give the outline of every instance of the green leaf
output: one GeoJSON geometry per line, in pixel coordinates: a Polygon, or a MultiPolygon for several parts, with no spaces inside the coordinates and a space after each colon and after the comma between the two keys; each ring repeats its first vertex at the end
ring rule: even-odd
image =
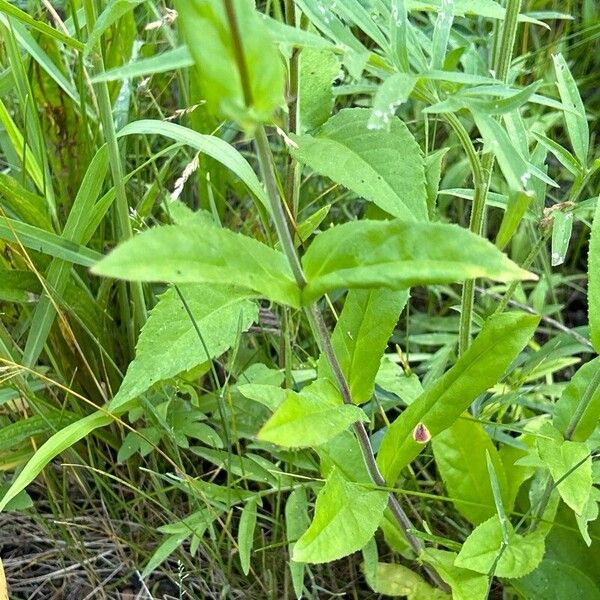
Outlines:
{"type": "Polygon", "coordinates": [[[264,21],[256,11],[252,0],[237,0],[233,4],[240,42],[234,41],[225,6],[221,0],[175,0],[175,7],[179,13],[178,24],[196,63],[199,78],[202,83],[203,93],[209,109],[216,114],[235,120],[245,127],[251,127],[257,123],[270,121],[275,110],[284,105],[285,70],[283,61],[264,21]],[[248,81],[245,91],[236,56],[236,48],[241,48],[248,81]]]}
{"type": "Polygon", "coordinates": [[[525,576],[534,570],[542,560],[545,548],[543,535],[539,532],[525,536],[517,534],[509,523],[509,534],[506,546],[503,539],[503,531],[498,517],[494,516],[481,524],[469,535],[455,561],[456,566],[487,575],[493,571],[495,575],[499,577],[516,578],[525,576]]]}
{"type": "Polygon", "coordinates": [[[0,511],[4,510],[8,503],[30,484],[44,468],[51,461],[59,454],[96,429],[110,424],[113,420],[113,416],[103,411],[98,411],[69,425],[49,438],[35,453],[12,483],[9,489],[0,501],[0,511]]]}
{"type": "Polygon", "coordinates": [[[432,437],[444,431],[463,413],[478,396],[497,383],[508,367],[532,337],[540,318],[529,315],[509,312],[490,317],[484,324],[479,334],[453,367],[441,377],[439,381],[429,388],[396,419],[384,436],[377,459],[380,468],[387,482],[392,485],[404,467],[425,447],[416,441],[413,434],[418,425],[424,425],[432,437]]]}
{"type": "Polygon", "coordinates": [[[95,84],[98,83],[112,81],[119,81],[130,78],[151,75],[186,68],[194,65],[193,59],[187,46],[180,46],[175,48],[150,57],[136,60],[124,65],[101,73],[92,78],[91,82],[95,84]]]}
{"type": "Polygon", "coordinates": [[[134,9],[138,5],[144,0],[110,0],[96,21],[93,28],[90,32],[85,47],[84,56],[88,55],[100,41],[103,33],[107,30],[123,16],[134,9]]]}
{"type": "Polygon", "coordinates": [[[293,306],[299,306],[299,291],[285,256],[252,238],[213,225],[189,224],[157,227],[144,232],[120,245],[92,269],[94,274],[136,281],[164,281],[176,283],[195,283],[233,285],[252,294],[293,306]]]}
{"type": "Polygon", "coordinates": [[[345,480],[338,470],[334,469],[330,474],[325,485],[318,494],[315,507],[315,515],[309,528],[295,544],[292,558],[296,561],[312,563],[325,563],[344,557],[362,548],[371,538],[379,525],[388,500],[388,493],[345,480]]]}
{"type": "Polygon", "coordinates": [[[300,125],[302,131],[311,130],[320,126],[330,117],[334,104],[334,99],[332,85],[333,81],[339,76],[341,66],[338,58],[331,50],[306,48],[300,53],[300,125]]]}
{"type": "Polygon", "coordinates": [[[244,506],[240,519],[238,530],[238,536],[239,554],[240,562],[244,575],[248,575],[250,568],[250,560],[254,539],[254,534],[256,526],[257,516],[257,510],[258,496],[254,496],[244,506]]]}
{"type": "Polygon", "coordinates": [[[435,569],[445,582],[451,587],[453,600],[486,600],[488,595],[488,576],[455,566],[455,562],[457,554],[452,552],[434,549],[427,549],[421,553],[421,559],[435,568],[435,569]]]}
{"type": "Polygon", "coordinates": [[[286,392],[285,399],[257,434],[259,440],[291,448],[312,447],[325,443],[333,438],[356,421],[369,421],[362,410],[356,406],[342,404],[339,393],[333,384],[326,380],[318,380],[299,393],[290,390],[286,392]]]}
{"type": "Polygon", "coordinates": [[[577,85],[571,73],[563,56],[560,53],[553,56],[554,65],[559,93],[562,101],[565,106],[573,110],[575,114],[569,111],[564,111],[564,117],[569,138],[576,157],[584,168],[587,164],[587,160],[589,151],[589,129],[585,112],[585,108],[578,90],[577,85]]]}
{"type": "Polygon", "coordinates": [[[552,153],[563,166],[575,176],[580,176],[582,173],[582,166],[572,154],[555,141],[535,131],[531,131],[533,135],[542,146],[552,153]]]}
{"type": "Polygon", "coordinates": [[[521,269],[486,240],[463,228],[454,225],[435,223],[417,223],[397,220],[385,221],[361,220],[336,226],[318,235],[303,257],[302,261],[308,283],[303,292],[303,302],[307,304],[332,290],[340,288],[362,288],[385,287],[398,290],[420,285],[448,283],[483,277],[503,281],[526,279],[535,279],[535,276],[521,269]]]}
{"type": "MultiPolygon", "coordinates": [[[[600,367],[600,358],[596,358],[584,364],[575,374],[563,390],[560,398],[554,407],[553,424],[563,435],[567,432],[570,422],[587,390],[590,386],[595,375],[600,367]]],[[[594,432],[600,419],[600,387],[595,389],[587,406],[569,439],[578,442],[585,442],[594,432]]]]}
{"type": "Polygon", "coordinates": [[[391,118],[389,131],[369,130],[370,109],[342,109],[312,135],[291,136],[299,147],[290,149],[291,154],[299,161],[317,172],[350,189],[367,200],[371,201],[390,214],[410,221],[427,219],[427,210],[423,158],[419,147],[405,124],[396,117],[391,118]]]}
{"type": "Polygon", "coordinates": [[[433,220],[436,210],[436,204],[441,176],[442,164],[449,148],[442,148],[429,154],[425,158],[426,181],[427,193],[427,201],[429,218],[433,220]]]}
{"type": "Polygon", "coordinates": [[[493,153],[496,157],[501,170],[508,184],[509,188],[513,191],[523,191],[530,177],[529,166],[523,157],[516,151],[512,142],[505,129],[494,119],[485,113],[474,110],[473,115],[478,128],[485,143],[486,150],[493,153]]]}
{"type": "Polygon", "coordinates": [[[83,50],[84,44],[78,40],[53,28],[46,23],[35,19],[6,0],[0,0],[0,12],[7,14],[8,16],[13,17],[50,38],[61,42],[77,50],[83,50]]]}
{"type": "Polygon", "coordinates": [[[443,67],[454,17],[454,0],[442,0],[440,8],[435,24],[432,39],[431,62],[431,69],[442,69],[443,67]]]}
{"type": "Polygon", "coordinates": [[[118,133],[118,137],[129,135],[160,135],[174,140],[179,143],[183,143],[209,156],[222,164],[240,178],[249,189],[267,210],[269,210],[269,202],[263,187],[248,161],[232,146],[225,141],[215,136],[201,134],[189,128],[173,123],[154,120],[139,120],[125,126],[118,133]]]}
{"type": "Polygon", "coordinates": [[[406,597],[407,600],[450,600],[450,596],[444,592],[435,588],[425,581],[421,576],[410,569],[400,564],[377,563],[376,578],[366,578],[373,592],[387,596],[396,597],[406,597]]]}
{"type": "MultiPolygon", "coordinates": [[[[393,291],[385,288],[369,290],[351,290],[348,294],[331,339],[335,352],[350,389],[353,402],[360,404],[369,401],[373,393],[375,379],[380,366],[381,358],[400,315],[408,299],[408,293],[404,291],[393,291]]],[[[321,355],[318,366],[319,375],[335,383],[335,379],[325,356],[321,355]]]]}
{"type": "Polygon", "coordinates": [[[368,129],[375,130],[382,129],[389,132],[393,123],[397,108],[407,101],[417,81],[416,77],[405,73],[395,73],[387,78],[378,87],[373,100],[373,108],[367,124],[368,129]]]}
{"type": "Polygon", "coordinates": [[[477,525],[495,514],[494,498],[486,463],[486,451],[488,452],[493,463],[503,499],[507,499],[508,485],[501,460],[493,443],[483,426],[471,418],[464,417],[458,419],[447,429],[433,438],[432,446],[437,467],[450,497],[454,502],[457,510],[473,524],[477,525]]]}
{"type": "Polygon", "coordinates": [[[573,213],[559,210],[553,212],[552,231],[552,238],[551,249],[552,247],[551,262],[552,266],[559,266],[564,262],[571,236],[573,225],[573,213]]]}
{"type": "Polygon", "coordinates": [[[600,199],[597,204],[590,237],[588,257],[588,304],[590,331],[590,337],[595,350],[600,354],[600,199]]]}
{"type": "Polygon", "coordinates": [[[586,506],[592,487],[592,460],[587,446],[583,442],[564,441],[560,435],[548,422],[540,431],[540,435],[537,440],[537,445],[540,458],[548,468],[555,483],[558,482],[558,490],[562,499],[576,514],[581,515],[586,506]]]}
{"type": "Polygon", "coordinates": [[[524,191],[518,191],[509,194],[508,201],[496,239],[495,244],[500,250],[504,249],[514,235],[526,212],[533,198],[533,193],[524,191]]]}
{"type": "Polygon", "coordinates": [[[576,567],[557,560],[545,559],[536,570],[524,577],[510,582],[512,586],[528,600],[579,600],[600,600],[600,590],[592,580],[583,572],[576,567]]]}
{"type": "Polygon", "coordinates": [[[217,357],[235,344],[240,333],[246,330],[257,319],[258,309],[254,302],[248,300],[248,293],[223,285],[187,284],[181,286],[179,290],[193,317],[193,321],[175,288],[170,288],[159,300],[141,331],[137,344],[135,360],[131,362],[120,388],[110,405],[112,410],[139,396],[157,382],[173,377],[198,365],[217,357]]]}
{"type": "MultiPolygon", "coordinates": [[[[304,487],[296,487],[290,494],[286,502],[285,510],[286,535],[288,543],[288,550],[291,557],[295,543],[308,528],[310,524],[308,513],[308,504],[304,487]]],[[[302,597],[305,564],[290,559],[289,567],[295,594],[298,599],[302,597]]]]}

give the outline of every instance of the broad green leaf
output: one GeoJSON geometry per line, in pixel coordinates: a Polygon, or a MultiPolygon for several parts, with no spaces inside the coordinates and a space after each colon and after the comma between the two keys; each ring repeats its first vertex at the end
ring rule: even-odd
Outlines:
{"type": "Polygon", "coordinates": [[[253,496],[245,505],[242,511],[238,528],[238,536],[239,554],[240,562],[244,575],[248,575],[250,568],[250,561],[253,544],[257,518],[257,512],[258,496],[253,496]]]}
{"type": "Polygon", "coordinates": [[[573,213],[559,210],[553,212],[552,230],[551,257],[551,266],[559,266],[564,262],[568,248],[572,232],[573,224],[573,213]]]}
{"type": "Polygon", "coordinates": [[[514,235],[526,212],[534,195],[530,192],[522,191],[512,192],[509,196],[508,201],[496,239],[495,244],[500,250],[504,249],[514,235]]]}
{"type": "Polygon", "coordinates": [[[438,573],[447,584],[451,587],[453,600],[486,600],[488,595],[488,576],[455,566],[455,562],[457,554],[452,552],[434,549],[427,549],[419,555],[423,561],[433,566],[438,573]]]}
{"type": "MultiPolygon", "coordinates": [[[[582,365],[563,390],[560,398],[554,408],[554,414],[553,421],[554,425],[564,436],[567,431],[573,416],[576,412],[579,405],[592,383],[594,376],[600,368],[600,359],[598,357],[582,365]]],[[[574,442],[585,442],[594,432],[600,419],[600,387],[597,387],[592,393],[588,404],[570,437],[574,442]]]]}
{"type": "Polygon", "coordinates": [[[589,150],[589,129],[584,106],[575,81],[563,56],[560,53],[553,56],[554,65],[559,93],[563,104],[576,113],[574,114],[569,111],[563,112],[569,138],[576,157],[584,168],[586,167],[589,150]]]}
{"type": "Polygon", "coordinates": [[[258,311],[256,304],[248,299],[248,294],[235,288],[222,285],[186,284],[180,286],[179,291],[184,299],[185,305],[175,288],[170,288],[159,300],[141,331],[136,348],[136,357],[130,364],[120,389],[109,406],[112,410],[137,397],[159,381],[170,378],[219,356],[235,344],[240,333],[246,330],[257,319],[258,311]]]}
{"type": "Polygon", "coordinates": [[[540,431],[540,435],[537,440],[537,445],[540,458],[549,469],[555,483],[558,483],[558,490],[562,499],[576,514],[581,515],[586,506],[592,487],[592,460],[587,446],[583,442],[565,441],[551,425],[547,424],[540,431]]]}
{"type": "Polygon", "coordinates": [[[404,597],[408,600],[450,600],[451,596],[440,590],[435,588],[425,581],[422,576],[416,573],[410,569],[400,564],[383,563],[379,562],[377,565],[376,578],[367,578],[368,583],[373,591],[384,596],[399,597],[404,597]]]}
{"type": "Polygon", "coordinates": [[[233,3],[238,32],[241,39],[239,45],[234,41],[224,2],[220,0],[175,0],[175,7],[179,13],[178,23],[196,64],[205,99],[210,110],[216,114],[235,120],[245,127],[251,127],[257,123],[270,121],[275,110],[284,105],[285,70],[283,61],[265,23],[256,11],[252,0],[238,0],[233,3]],[[236,48],[241,48],[247,79],[247,90],[242,80],[236,55],[236,48]]]}
{"type": "Polygon", "coordinates": [[[293,306],[299,306],[299,291],[285,256],[252,238],[210,225],[188,224],[156,227],[140,234],[120,245],[93,268],[94,274],[136,281],[165,281],[175,283],[199,283],[219,285],[233,285],[252,294],[293,306]]]}
{"type": "MultiPolygon", "coordinates": [[[[352,290],[348,293],[344,306],[332,335],[332,344],[341,367],[350,388],[353,402],[360,404],[369,401],[373,393],[375,379],[380,366],[381,358],[400,315],[408,299],[408,293],[404,291],[396,291],[383,288],[368,290],[352,290]]],[[[319,375],[335,383],[335,379],[325,356],[321,355],[318,366],[319,375]]]]}
{"type": "Polygon", "coordinates": [[[40,447],[12,483],[9,489],[0,501],[0,511],[4,510],[8,503],[30,484],[45,467],[49,463],[59,454],[96,429],[110,424],[113,420],[113,416],[103,411],[98,411],[71,424],[53,435],[40,447]]]}
{"type": "Polygon", "coordinates": [[[496,513],[494,498],[486,463],[486,450],[492,459],[504,503],[508,498],[508,484],[501,460],[493,443],[483,426],[471,418],[463,417],[458,419],[447,429],[433,438],[432,446],[437,467],[450,497],[455,503],[456,509],[473,524],[477,525],[496,513]]]}
{"type": "Polygon", "coordinates": [[[38,278],[33,272],[22,270],[11,270],[3,269],[0,264],[0,301],[20,303],[29,303],[36,302],[42,289],[41,284],[38,278]]]}
{"type": "Polygon", "coordinates": [[[388,500],[388,493],[347,481],[335,468],[330,474],[326,483],[317,496],[313,521],[308,529],[295,544],[292,557],[294,561],[313,563],[325,563],[344,557],[362,548],[371,538],[379,525],[388,500]]]}
{"type": "Polygon", "coordinates": [[[237,175],[268,211],[269,203],[265,191],[252,167],[244,157],[234,147],[218,137],[201,134],[189,128],[173,123],[154,120],[139,120],[125,126],[118,133],[118,137],[129,135],[160,135],[174,140],[179,143],[184,143],[218,161],[237,175]]]}
{"type": "Polygon", "coordinates": [[[378,87],[373,100],[373,106],[371,114],[367,123],[367,127],[372,130],[382,129],[389,132],[394,121],[395,114],[398,107],[408,100],[417,80],[414,76],[404,73],[395,73],[383,81],[378,87]]]}
{"type": "Polygon", "coordinates": [[[318,380],[298,393],[291,390],[286,391],[285,399],[257,434],[259,440],[290,448],[313,447],[329,441],[356,421],[369,421],[361,409],[355,406],[342,404],[339,393],[333,384],[326,380],[318,380]]]}
{"type": "Polygon", "coordinates": [[[408,221],[423,221],[427,219],[427,209],[423,158],[420,148],[404,123],[396,117],[391,118],[390,131],[368,129],[370,109],[342,109],[312,135],[291,136],[299,147],[290,149],[291,154],[299,161],[317,172],[350,189],[367,200],[371,201],[390,214],[408,221]]]}
{"type": "Polygon", "coordinates": [[[524,577],[511,581],[511,585],[528,600],[583,600],[600,600],[600,588],[583,572],[574,566],[557,560],[544,559],[536,570],[524,577]]]}
{"type": "Polygon", "coordinates": [[[600,353],[600,199],[597,203],[589,244],[588,259],[588,304],[590,331],[590,337],[595,350],[600,353]]]}
{"type": "Polygon", "coordinates": [[[304,303],[309,303],[329,291],[340,288],[377,288],[404,289],[418,285],[449,283],[482,277],[503,281],[526,279],[535,279],[535,276],[521,269],[486,240],[458,226],[438,223],[417,223],[397,220],[385,221],[375,221],[364,220],[346,223],[332,228],[318,235],[305,254],[302,260],[308,282],[302,293],[304,303]]]}
{"type": "Polygon", "coordinates": [[[194,65],[193,59],[187,46],[181,46],[150,57],[136,60],[122,66],[101,73],[92,78],[92,83],[98,83],[112,81],[119,81],[135,77],[139,77],[182,69],[194,65]]]}
{"type": "Polygon", "coordinates": [[[592,487],[590,495],[583,510],[581,515],[575,515],[578,526],[583,539],[588,547],[592,545],[592,539],[589,532],[589,523],[596,521],[600,513],[598,502],[600,502],[600,490],[596,487],[592,487]]]}
{"type": "MultiPolygon", "coordinates": [[[[304,487],[296,487],[290,494],[286,502],[285,510],[286,535],[288,543],[288,553],[292,556],[295,543],[310,526],[310,522],[308,514],[308,504],[304,487]]],[[[292,582],[297,599],[302,597],[305,564],[290,559],[289,565],[292,582]]]]}
{"type": "Polygon", "coordinates": [[[302,131],[315,129],[324,123],[331,115],[334,104],[334,99],[332,86],[333,82],[339,75],[341,66],[339,60],[332,50],[322,49],[305,48],[300,55],[300,127],[302,131]]]}
{"type": "Polygon", "coordinates": [[[494,516],[481,524],[469,535],[455,561],[456,566],[486,575],[493,571],[497,577],[517,578],[522,577],[533,571],[540,563],[544,554],[544,536],[539,532],[524,536],[517,534],[509,523],[509,536],[505,546],[502,529],[498,516],[494,516]]]}
{"type": "Polygon", "coordinates": [[[433,437],[445,430],[463,413],[478,396],[497,383],[508,367],[532,337],[540,318],[529,315],[509,312],[490,317],[484,324],[478,336],[450,370],[443,375],[438,382],[429,388],[406,409],[393,423],[384,436],[377,459],[380,468],[387,482],[393,484],[404,467],[425,447],[415,440],[414,433],[418,425],[423,425],[433,437]]]}

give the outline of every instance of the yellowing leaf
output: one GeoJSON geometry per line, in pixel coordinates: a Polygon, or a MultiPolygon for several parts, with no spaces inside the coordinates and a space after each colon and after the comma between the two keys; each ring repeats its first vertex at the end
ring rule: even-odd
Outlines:
{"type": "Polygon", "coordinates": [[[399,597],[405,597],[409,600],[450,600],[451,596],[432,586],[428,583],[418,574],[406,567],[400,564],[380,563],[377,564],[375,580],[368,578],[368,582],[370,586],[375,592],[386,596],[399,597]]]}
{"type": "Polygon", "coordinates": [[[8,591],[8,587],[3,566],[1,558],[0,561],[0,600],[9,600],[8,591]]]}

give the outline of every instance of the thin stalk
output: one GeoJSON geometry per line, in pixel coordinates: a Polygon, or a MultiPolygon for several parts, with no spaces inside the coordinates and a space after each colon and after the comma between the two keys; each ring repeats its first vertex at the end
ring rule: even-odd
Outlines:
{"type": "MultiPolygon", "coordinates": [[[[118,232],[122,240],[126,240],[132,237],[133,233],[129,216],[129,211],[122,164],[114,122],[110,97],[107,82],[96,83],[98,105],[105,140],[108,147],[110,168],[115,189],[115,204],[118,227],[118,232]]],[[[140,282],[132,282],[130,286],[133,309],[133,321],[127,318],[128,336],[132,352],[135,345],[135,333],[134,328],[139,329],[145,323],[147,316],[146,308],[142,285],[140,282]]],[[[85,0],[84,4],[88,33],[91,31],[96,21],[96,13],[93,0],[85,0]]],[[[105,69],[101,48],[96,48],[92,56],[96,74],[102,74],[105,69]]],[[[122,302],[123,307],[128,306],[128,300],[126,297],[122,302]]]]}
{"type": "MultiPolygon", "coordinates": [[[[494,65],[497,78],[506,83],[515,43],[519,12],[521,7],[521,0],[508,0],[499,49],[494,65]]],[[[485,215],[485,209],[487,193],[490,185],[495,159],[494,154],[488,153],[481,162],[481,168],[473,173],[475,191],[472,206],[469,229],[478,236],[482,234],[485,215]]],[[[471,343],[471,330],[474,302],[475,280],[470,280],[464,283],[462,292],[459,334],[459,354],[463,354],[471,343]]]]}

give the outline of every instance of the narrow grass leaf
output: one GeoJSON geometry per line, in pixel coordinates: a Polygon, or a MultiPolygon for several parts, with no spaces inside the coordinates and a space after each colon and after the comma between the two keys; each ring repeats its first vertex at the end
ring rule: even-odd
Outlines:
{"type": "Polygon", "coordinates": [[[59,454],[98,428],[108,425],[113,421],[113,417],[102,411],[98,411],[69,425],[49,438],[35,453],[12,483],[9,489],[0,501],[0,511],[4,510],[8,503],[38,476],[41,471],[59,454]]]}
{"type": "Polygon", "coordinates": [[[257,509],[258,497],[254,496],[244,506],[240,519],[238,530],[238,536],[239,554],[240,562],[244,575],[249,575],[250,567],[251,554],[254,542],[254,536],[257,519],[257,509]]]}
{"type": "Polygon", "coordinates": [[[223,140],[214,136],[201,134],[189,128],[174,123],[152,120],[140,120],[129,124],[118,132],[118,137],[137,134],[154,135],[161,135],[180,143],[184,143],[216,160],[229,169],[243,181],[265,208],[269,209],[269,203],[264,189],[248,161],[232,146],[223,140]]]}
{"type": "Polygon", "coordinates": [[[595,215],[593,221],[589,245],[588,260],[588,308],[591,342],[598,353],[600,353],[600,199],[596,206],[595,215]]]}

